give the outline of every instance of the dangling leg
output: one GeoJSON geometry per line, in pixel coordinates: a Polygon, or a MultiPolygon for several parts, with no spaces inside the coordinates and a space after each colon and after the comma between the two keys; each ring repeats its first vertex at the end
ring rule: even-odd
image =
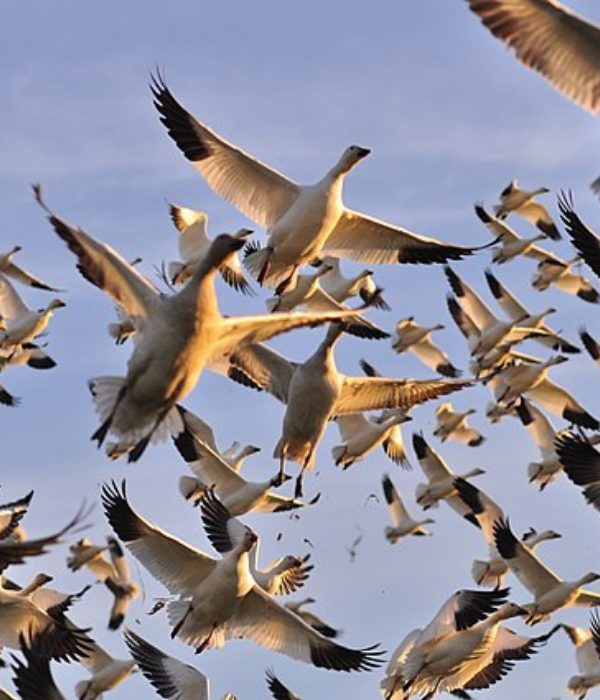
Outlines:
{"type": "Polygon", "coordinates": [[[260,286],[263,286],[265,279],[267,278],[270,271],[271,264],[270,260],[273,250],[268,247],[267,249],[269,252],[264,264],[263,265],[257,278],[257,281],[260,286]]]}
{"type": "Polygon", "coordinates": [[[274,293],[279,296],[283,294],[290,286],[293,280],[295,280],[298,267],[299,266],[295,265],[292,270],[289,276],[284,279],[277,287],[274,293]]]}
{"type": "Polygon", "coordinates": [[[218,626],[218,623],[214,623],[212,627],[211,631],[207,637],[203,641],[195,650],[194,654],[199,654],[203,652],[207,648],[211,641],[213,633],[218,626]]]}

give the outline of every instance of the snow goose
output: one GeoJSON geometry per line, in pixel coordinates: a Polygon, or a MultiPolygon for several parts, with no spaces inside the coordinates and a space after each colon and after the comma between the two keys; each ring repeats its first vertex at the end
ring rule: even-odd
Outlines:
{"type": "Polygon", "coordinates": [[[347,148],[338,162],[314,185],[299,185],[229,143],[186,111],[168,89],[160,73],[152,81],[151,88],[161,121],[176,144],[212,189],[259,225],[267,228],[268,240],[267,248],[254,248],[245,258],[245,264],[261,285],[284,288],[297,268],[318,258],[322,253],[351,258],[367,264],[394,263],[436,263],[459,259],[473,253],[475,249],[447,244],[412,233],[404,229],[345,208],[342,199],[343,179],[353,167],[370,153],[368,149],[353,145],[347,148]]]}
{"type": "Polygon", "coordinates": [[[34,369],[43,370],[54,368],[56,363],[42,348],[33,343],[25,343],[11,348],[10,351],[0,351],[0,372],[10,366],[21,366],[26,365],[34,369]]]}
{"type": "Polygon", "coordinates": [[[568,261],[564,260],[553,254],[543,251],[544,255],[539,260],[536,273],[531,277],[531,284],[534,289],[542,291],[554,286],[568,294],[573,295],[589,303],[597,304],[600,299],[599,293],[585,277],[572,271],[572,265],[580,260],[579,254],[568,261]]]}
{"type": "Polygon", "coordinates": [[[381,682],[380,686],[386,700],[405,698],[404,688],[410,677],[405,673],[405,664],[408,657],[412,655],[411,663],[416,666],[420,660],[435,643],[439,639],[455,631],[467,629],[482,620],[504,603],[509,591],[506,589],[489,592],[468,590],[459,590],[448,598],[428,625],[424,629],[418,628],[408,633],[393,653],[386,670],[386,678],[381,682]]]}
{"type": "Polygon", "coordinates": [[[284,603],[284,607],[291,611],[298,616],[307,624],[324,636],[331,639],[338,637],[341,633],[341,630],[332,627],[326,623],[318,616],[312,612],[304,609],[306,605],[311,605],[315,603],[315,599],[310,596],[299,601],[289,601],[284,603]]]}
{"type": "Polygon", "coordinates": [[[535,243],[546,238],[546,234],[542,233],[529,238],[523,238],[503,221],[491,215],[485,210],[481,204],[475,205],[475,213],[488,229],[500,243],[500,247],[494,249],[492,253],[492,263],[503,264],[521,256],[534,255],[537,250],[541,254],[541,250],[535,246],[535,243]]]}
{"type": "Polygon", "coordinates": [[[108,521],[132,553],[150,573],[181,599],[168,604],[169,619],[173,627],[171,635],[193,646],[200,652],[205,648],[223,646],[228,639],[246,637],[260,645],[314,665],[334,670],[369,670],[382,664],[375,647],[359,650],[342,647],[316,632],[293,613],[276,603],[274,599],[254,583],[249,571],[248,552],[256,543],[256,534],[244,526],[241,532],[232,525],[230,514],[209,491],[201,503],[205,521],[213,532],[212,542],[218,541],[222,559],[217,560],[169,535],[138,515],[128,503],[125,490],[120,490],[114,482],[103,487],[102,498],[108,521]]]}
{"type": "Polygon", "coordinates": [[[516,404],[516,412],[521,422],[527,430],[540,451],[541,461],[530,463],[527,468],[529,482],[537,484],[540,491],[544,490],[548,484],[552,482],[562,470],[562,465],[554,446],[554,442],[557,434],[550,422],[542,411],[524,399],[516,404]]]}
{"type": "Polygon", "coordinates": [[[440,323],[432,327],[419,326],[414,320],[414,316],[398,321],[395,328],[396,336],[393,341],[392,348],[399,354],[406,351],[410,351],[423,362],[426,366],[444,376],[455,378],[459,376],[460,372],[450,361],[446,353],[433,343],[431,339],[431,333],[444,328],[440,323]]]}
{"type": "Polygon", "coordinates": [[[409,514],[399,492],[387,474],[384,474],[382,481],[383,490],[389,513],[393,526],[386,526],[384,534],[387,540],[392,544],[394,544],[404,537],[411,535],[420,536],[432,534],[426,530],[424,526],[435,522],[429,518],[418,521],[413,519],[409,514]]]}
{"type": "Polygon", "coordinates": [[[529,191],[521,189],[518,185],[517,180],[513,179],[505,189],[500,193],[500,203],[493,208],[497,217],[504,219],[512,212],[524,218],[538,228],[546,236],[555,240],[561,240],[561,235],[553,220],[546,208],[534,199],[539,195],[549,193],[548,189],[544,187],[529,191]]]}
{"type": "Polygon", "coordinates": [[[535,624],[546,619],[554,612],[570,605],[589,606],[600,605],[600,594],[585,590],[582,586],[600,579],[600,574],[593,572],[586,573],[576,580],[569,581],[560,579],[557,575],[545,566],[527,544],[517,539],[512,532],[508,519],[501,517],[493,525],[494,540],[499,553],[522,584],[534,597],[534,601],[524,606],[528,612],[526,620],[529,624],[535,624]]]}
{"type": "Polygon", "coordinates": [[[573,354],[579,353],[580,349],[561,337],[558,333],[545,324],[545,320],[548,315],[555,313],[556,309],[550,307],[537,314],[531,314],[528,310],[490,271],[486,270],[485,275],[491,292],[507,315],[514,321],[520,323],[525,326],[540,329],[548,335],[533,336],[532,340],[558,351],[573,354]]]}
{"type": "Polygon", "coordinates": [[[129,677],[135,670],[135,661],[131,659],[117,659],[113,657],[95,642],[87,656],[79,661],[91,674],[90,678],[76,683],[75,690],[77,700],[102,700],[104,693],[115,688],[129,677]]]}
{"type": "Polygon", "coordinates": [[[478,329],[479,337],[470,350],[473,355],[481,357],[502,343],[517,339],[523,339],[536,335],[544,335],[543,331],[523,325],[518,321],[502,322],[494,315],[476,292],[460,278],[447,264],[444,268],[450,286],[469,318],[471,323],[478,329]]]}
{"type": "Polygon", "coordinates": [[[567,687],[569,692],[578,696],[578,700],[583,700],[591,688],[600,685],[600,622],[596,614],[592,610],[590,629],[565,624],[561,625],[576,649],[575,654],[578,670],[578,674],[571,677],[568,682],[567,687]]]}
{"type": "Polygon", "coordinates": [[[197,669],[166,654],[132,631],[127,629],[124,634],[126,644],[140,671],[162,698],[175,698],[179,700],[210,700],[210,688],[209,679],[197,669]]]}
{"type": "MultiPolygon", "coordinates": [[[[184,283],[192,277],[196,268],[207,254],[212,243],[207,234],[208,218],[205,213],[182,207],[170,205],[169,209],[172,222],[180,234],[178,241],[180,261],[168,263],[167,272],[170,283],[174,285],[179,285],[184,283]]],[[[234,289],[248,295],[253,295],[252,290],[244,276],[240,262],[236,253],[219,266],[219,272],[224,281],[234,289]]]]}
{"type": "Polygon", "coordinates": [[[321,288],[340,304],[359,294],[365,303],[371,303],[377,308],[384,311],[388,311],[392,309],[382,296],[382,290],[374,283],[372,270],[363,270],[352,277],[345,277],[342,273],[339,258],[330,255],[322,257],[318,267],[325,266],[329,269],[320,280],[321,288]]]}
{"type": "MultiPolygon", "coordinates": [[[[437,506],[441,500],[445,500],[447,504],[465,518],[470,512],[458,495],[453,481],[460,475],[454,473],[440,456],[426,441],[421,434],[414,433],[412,441],[417,458],[422,469],[428,480],[427,484],[418,483],[415,494],[417,503],[425,510],[437,506]]],[[[486,473],[481,468],[474,468],[459,476],[464,479],[468,479],[486,473]]]]}
{"type": "Polygon", "coordinates": [[[517,58],[526,66],[539,73],[561,93],[587,111],[600,114],[600,28],[583,19],[568,8],[554,0],[469,0],[470,7],[481,19],[483,23],[494,35],[513,49],[517,58]]]}
{"type": "Polygon", "coordinates": [[[9,251],[5,253],[0,253],[0,272],[14,280],[28,286],[47,291],[58,292],[62,290],[60,290],[49,285],[17,265],[13,262],[13,258],[16,253],[22,250],[21,246],[16,245],[9,251]]]}
{"type": "MultiPolygon", "coordinates": [[[[479,585],[495,585],[498,589],[503,583],[503,576],[509,571],[509,566],[497,549],[494,528],[495,523],[504,519],[504,514],[501,508],[484,492],[461,478],[457,478],[454,483],[458,496],[470,511],[469,518],[475,520],[481,529],[484,538],[488,546],[489,560],[474,560],[472,567],[472,578],[479,585]]],[[[561,538],[560,534],[552,530],[545,530],[538,533],[532,528],[523,535],[522,539],[532,552],[540,542],[561,538]]]]}
{"type": "Polygon", "coordinates": [[[342,440],[342,444],[334,446],[331,451],[332,457],[336,465],[340,465],[345,469],[363,458],[382,444],[388,456],[397,463],[405,462],[406,456],[401,442],[398,450],[398,426],[413,419],[404,411],[388,410],[387,414],[374,419],[367,418],[363,413],[359,413],[337,416],[335,420],[342,440]]]}
{"type": "Polygon", "coordinates": [[[456,412],[453,408],[451,402],[445,402],[436,407],[436,425],[434,429],[433,434],[443,442],[449,439],[465,444],[472,447],[476,447],[480,445],[484,442],[485,438],[480,432],[468,425],[468,416],[472,415],[477,412],[473,409],[462,412],[456,412]]]}
{"type": "Polygon", "coordinates": [[[187,500],[197,500],[208,487],[213,488],[218,497],[234,517],[249,512],[282,512],[314,504],[316,500],[305,502],[276,494],[271,489],[282,484],[288,477],[279,473],[264,482],[252,482],[247,480],[233,469],[222,459],[221,455],[202,440],[202,432],[195,432],[194,428],[198,423],[198,417],[185,409],[180,409],[184,429],[173,439],[176,447],[194,474],[196,478],[184,477],[180,480],[180,491],[187,500]]]}
{"type": "Polygon", "coordinates": [[[54,230],[78,258],[78,267],[85,278],[113,298],[135,322],[138,339],[129,361],[127,377],[101,377],[91,380],[90,386],[102,423],[92,437],[101,446],[109,432],[115,434],[119,442],[108,446],[108,454],[115,459],[127,453],[129,462],[138,460],[150,441],[164,439],[180,425],[174,405],[193,390],[204,368],[212,360],[227,354],[240,343],[261,341],[290,330],[347,316],[339,311],[326,314],[284,314],[238,317],[222,317],[219,311],[213,280],[220,265],[242,246],[247,230],[234,235],[223,234],[214,239],[209,252],[182,291],[169,297],[161,297],[140,273],[109,246],[89,236],[81,229],[72,227],[52,213],[43,201],[39,186],[34,187],[35,196],[48,215],[54,230]]]}
{"type": "Polygon", "coordinates": [[[600,454],[592,445],[590,441],[574,433],[563,431],[556,438],[554,442],[556,452],[565,472],[571,481],[582,489],[585,500],[598,510],[600,510],[600,454]]]}
{"type": "Polygon", "coordinates": [[[241,445],[236,441],[234,441],[231,446],[224,451],[221,456],[233,470],[239,473],[247,457],[257,453],[261,451],[261,448],[251,444],[241,445]]]}
{"type": "Polygon", "coordinates": [[[285,460],[301,463],[302,470],[296,484],[296,497],[302,494],[302,474],[314,466],[317,446],[331,417],[346,414],[385,408],[407,408],[418,403],[450,393],[470,385],[468,381],[393,379],[381,377],[351,377],[341,374],[336,367],[333,349],[345,329],[342,323],[333,323],[329,328],[325,338],[314,353],[302,364],[293,363],[265,346],[251,345],[239,349],[231,357],[231,362],[238,367],[256,383],[286,404],[282,434],[273,455],[280,459],[280,473],[284,473],[285,460]]]}
{"type": "Polygon", "coordinates": [[[289,690],[277,677],[271,669],[267,669],[266,676],[267,686],[273,697],[277,700],[301,700],[301,698],[289,690]]]}
{"type": "Polygon", "coordinates": [[[585,327],[582,326],[579,331],[579,335],[582,342],[586,350],[594,362],[600,367],[600,345],[597,340],[588,333],[585,327]]]}
{"type": "Polygon", "coordinates": [[[30,342],[44,332],[55,309],[64,307],[65,303],[58,299],[54,299],[44,308],[38,311],[29,308],[17,293],[13,286],[5,276],[0,273],[0,311],[6,326],[0,330],[0,348],[5,351],[15,348],[30,342]]]}

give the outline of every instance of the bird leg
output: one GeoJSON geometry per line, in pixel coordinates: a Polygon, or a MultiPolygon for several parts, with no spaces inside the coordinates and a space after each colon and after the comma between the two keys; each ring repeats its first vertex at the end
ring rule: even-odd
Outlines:
{"type": "Polygon", "coordinates": [[[257,281],[260,286],[263,286],[264,282],[268,275],[270,270],[271,264],[270,259],[273,251],[272,248],[268,248],[269,252],[266,260],[262,267],[258,276],[257,281]]]}
{"type": "Polygon", "coordinates": [[[288,288],[296,277],[296,274],[298,269],[298,265],[295,265],[292,270],[288,277],[285,278],[277,287],[275,291],[275,295],[281,296],[288,288]]]}
{"type": "Polygon", "coordinates": [[[209,634],[203,641],[196,649],[194,653],[199,654],[203,652],[206,649],[210,642],[213,634],[217,627],[218,627],[218,623],[214,623],[209,634]]]}

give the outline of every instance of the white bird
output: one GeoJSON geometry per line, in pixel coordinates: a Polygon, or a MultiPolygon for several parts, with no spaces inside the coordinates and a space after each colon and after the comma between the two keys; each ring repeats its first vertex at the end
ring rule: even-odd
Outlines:
{"type": "Polygon", "coordinates": [[[586,20],[555,0],[469,0],[470,9],[479,16],[486,27],[497,37],[513,49],[517,58],[525,65],[540,74],[566,97],[584,109],[596,114],[600,114],[600,28],[586,20]]]}
{"type": "Polygon", "coordinates": [[[576,649],[575,654],[578,670],[578,674],[571,677],[568,681],[567,688],[570,693],[578,696],[578,700],[583,700],[590,689],[600,685],[600,622],[596,614],[592,610],[590,629],[565,624],[561,625],[576,649]]]}
{"type": "Polygon", "coordinates": [[[102,499],[108,520],[128,548],[148,571],[180,599],[169,603],[168,612],[173,636],[195,647],[199,653],[207,647],[222,647],[228,639],[248,638],[260,645],[317,666],[337,670],[368,670],[381,664],[378,653],[372,648],[357,650],[342,647],[316,632],[295,615],[281,606],[254,582],[249,571],[248,554],[258,538],[251,530],[235,521],[211,492],[202,499],[201,507],[207,534],[223,556],[217,560],[169,535],[136,514],[127,501],[126,495],[114,483],[110,486],[104,485],[102,499]]]}
{"type": "MultiPolygon", "coordinates": [[[[474,519],[481,529],[484,538],[488,546],[489,558],[485,560],[474,560],[472,567],[472,578],[479,585],[495,585],[498,589],[503,583],[503,576],[509,572],[509,564],[498,551],[494,527],[497,522],[502,522],[505,518],[503,510],[484,492],[461,478],[457,478],[454,483],[458,495],[470,512],[470,519],[474,519]]],[[[539,533],[532,528],[523,535],[522,539],[532,552],[540,542],[561,538],[561,535],[553,530],[545,530],[539,533]]]]}
{"type": "Polygon", "coordinates": [[[494,249],[492,253],[492,262],[499,264],[503,264],[512,260],[520,256],[534,256],[541,253],[541,249],[536,247],[535,243],[548,237],[545,233],[541,233],[535,236],[527,238],[522,237],[502,220],[491,215],[485,210],[481,204],[475,205],[475,212],[478,217],[495,237],[495,241],[500,242],[500,247],[494,249]]]}
{"type": "MultiPolygon", "coordinates": [[[[178,242],[180,261],[170,262],[167,266],[167,273],[170,283],[176,285],[183,284],[191,278],[196,268],[207,254],[212,243],[207,234],[208,218],[207,214],[188,208],[170,205],[169,209],[172,222],[179,233],[178,242]]],[[[233,288],[247,295],[254,293],[244,276],[240,262],[235,253],[219,267],[219,272],[224,281],[233,288]]]]}
{"type": "Polygon", "coordinates": [[[299,601],[289,601],[284,603],[284,607],[300,617],[304,622],[324,636],[331,639],[338,637],[341,633],[341,630],[332,627],[326,623],[318,616],[312,612],[304,609],[306,605],[311,605],[315,603],[315,599],[310,596],[299,601]]]}
{"type": "Polygon", "coordinates": [[[325,254],[351,258],[364,263],[433,263],[462,258],[476,249],[447,244],[425,237],[345,208],[342,199],[343,182],[346,175],[356,164],[370,153],[368,149],[351,145],[324,177],[314,185],[299,185],[226,141],[195,118],[178,103],[159,74],[154,78],[151,86],[155,105],[170,136],[211,188],[259,225],[267,228],[268,243],[266,248],[254,247],[244,260],[245,264],[260,283],[283,290],[298,267],[325,254]]]}
{"type": "Polygon", "coordinates": [[[543,412],[523,398],[515,407],[517,415],[529,433],[539,449],[541,457],[541,461],[530,463],[527,468],[529,482],[537,484],[541,492],[547,485],[553,481],[562,470],[562,466],[554,446],[554,441],[557,434],[550,422],[543,412]]]}
{"type": "Polygon", "coordinates": [[[0,346],[3,351],[9,351],[32,341],[45,331],[55,309],[64,307],[65,303],[59,299],[54,299],[43,309],[36,311],[28,307],[5,276],[0,273],[0,313],[5,324],[0,330],[0,346]]]}
{"type": "Polygon", "coordinates": [[[570,260],[566,261],[544,250],[543,255],[539,260],[536,273],[531,277],[531,284],[534,289],[542,291],[554,286],[568,294],[576,296],[589,303],[599,304],[600,295],[587,278],[572,271],[572,265],[580,260],[580,255],[576,256],[570,260]]]}
{"type": "Polygon", "coordinates": [[[549,192],[548,188],[542,187],[529,191],[519,188],[516,178],[500,193],[500,203],[493,208],[497,218],[504,219],[511,213],[517,214],[533,224],[547,236],[555,240],[560,240],[561,236],[559,231],[546,208],[538,202],[534,201],[535,197],[549,192]]]}
{"type": "Polygon", "coordinates": [[[570,605],[589,606],[600,605],[600,594],[585,590],[582,586],[600,579],[600,574],[592,571],[575,580],[563,580],[543,564],[530,547],[515,537],[507,519],[500,518],[493,525],[494,540],[499,553],[522,584],[535,597],[532,602],[524,606],[528,612],[526,623],[535,624],[546,619],[554,612],[570,605]]]}
{"type": "Polygon", "coordinates": [[[90,386],[102,423],[92,437],[100,446],[110,432],[117,436],[117,444],[109,445],[108,452],[113,459],[127,453],[129,462],[139,459],[150,441],[164,439],[180,426],[179,414],[173,409],[177,403],[193,390],[204,368],[213,359],[217,360],[243,342],[260,342],[286,331],[342,317],[342,313],[320,314],[285,314],[238,317],[223,317],[219,311],[213,280],[220,265],[242,246],[248,231],[243,229],[235,235],[222,234],[213,241],[210,251],[183,290],[169,297],[162,297],[137,271],[109,246],[89,236],[81,229],[72,227],[52,213],[42,200],[40,187],[34,188],[37,200],[47,212],[53,228],[78,258],[78,266],[83,275],[115,300],[135,322],[138,339],[129,361],[127,377],[100,377],[92,380],[90,386]]]}
{"type": "Polygon", "coordinates": [[[386,473],[382,479],[383,490],[389,513],[393,526],[386,526],[384,535],[391,544],[394,544],[404,537],[411,535],[420,536],[432,534],[426,530],[424,526],[435,522],[429,518],[418,521],[413,519],[409,514],[402,499],[400,494],[388,475],[386,473]]]}
{"type": "Polygon", "coordinates": [[[320,280],[323,290],[338,302],[342,303],[358,295],[366,303],[371,303],[380,310],[389,311],[392,307],[383,299],[382,290],[374,283],[372,270],[362,270],[354,276],[346,277],[342,274],[340,258],[328,255],[321,258],[319,266],[329,268],[320,280]]]}
{"type": "Polygon", "coordinates": [[[430,334],[445,327],[439,323],[431,327],[419,326],[412,316],[398,321],[395,327],[396,336],[392,343],[392,348],[400,354],[408,350],[418,357],[426,366],[444,376],[455,378],[459,376],[460,372],[450,361],[446,353],[433,343],[430,334]]]}
{"type": "Polygon", "coordinates": [[[22,250],[21,246],[17,245],[5,253],[0,253],[0,272],[14,280],[28,286],[47,291],[57,292],[62,291],[49,285],[22,268],[18,266],[13,262],[13,258],[16,253],[22,250]]]}
{"type": "Polygon", "coordinates": [[[323,341],[312,355],[302,364],[291,362],[266,346],[251,345],[238,349],[231,357],[231,361],[256,383],[287,405],[283,423],[282,435],[275,448],[274,457],[280,458],[280,473],[283,474],[286,459],[302,464],[302,471],[296,483],[296,496],[301,495],[303,473],[314,466],[317,446],[331,417],[346,414],[385,408],[405,408],[468,386],[471,382],[432,380],[393,379],[380,377],[351,377],[341,374],[336,367],[333,350],[344,329],[342,323],[331,324],[323,341]]]}
{"type": "Polygon", "coordinates": [[[76,683],[75,690],[77,700],[102,700],[103,694],[115,688],[133,673],[136,665],[133,659],[116,659],[94,642],[87,656],[80,659],[80,664],[92,674],[90,678],[76,683]]]}
{"type": "Polygon", "coordinates": [[[128,628],[124,634],[124,638],[131,654],[142,674],[156,690],[158,694],[165,698],[174,698],[178,700],[210,700],[210,688],[209,679],[196,668],[184,663],[173,657],[166,654],[128,628]]]}
{"type": "Polygon", "coordinates": [[[560,336],[557,332],[550,328],[545,322],[547,316],[556,312],[553,307],[549,307],[540,313],[533,314],[487,269],[485,274],[488,285],[494,297],[505,312],[513,321],[518,322],[525,326],[540,329],[548,335],[533,336],[532,340],[557,351],[574,354],[580,353],[580,349],[560,336]]]}
{"type": "Polygon", "coordinates": [[[278,472],[273,478],[260,482],[252,482],[247,480],[224,461],[219,453],[202,440],[204,422],[187,409],[179,409],[184,428],[174,439],[174,444],[196,477],[181,477],[180,482],[180,491],[187,500],[198,500],[209,487],[214,489],[215,493],[233,516],[241,515],[248,512],[257,512],[270,513],[287,511],[314,504],[318,499],[306,502],[282,496],[273,492],[271,488],[279,486],[289,477],[278,472]]]}
{"type": "Polygon", "coordinates": [[[454,440],[472,447],[476,447],[480,445],[484,442],[485,438],[480,432],[468,425],[468,417],[476,413],[475,409],[469,409],[463,412],[458,412],[453,409],[451,402],[445,402],[436,407],[436,425],[432,433],[443,442],[447,440],[454,440]]]}
{"type": "MultiPolygon", "coordinates": [[[[440,456],[425,440],[421,434],[413,433],[413,447],[420,465],[428,480],[426,484],[421,483],[417,485],[415,496],[418,504],[425,510],[437,506],[442,499],[461,516],[466,517],[470,515],[470,509],[466,508],[463,502],[458,496],[454,481],[459,476],[464,480],[486,473],[481,468],[474,468],[460,475],[454,473],[440,456]]],[[[472,516],[468,518],[473,522],[472,516]]]]}
{"type": "Polygon", "coordinates": [[[390,459],[397,463],[406,462],[406,456],[398,429],[400,425],[413,419],[404,411],[388,409],[385,415],[372,419],[367,417],[362,413],[356,413],[337,416],[335,420],[342,440],[342,444],[334,446],[331,451],[335,464],[346,468],[363,459],[372,451],[382,446],[390,459]]]}

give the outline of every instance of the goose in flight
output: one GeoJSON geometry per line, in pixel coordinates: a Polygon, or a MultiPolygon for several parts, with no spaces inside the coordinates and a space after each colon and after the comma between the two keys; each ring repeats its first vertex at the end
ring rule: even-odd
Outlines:
{"type": "Polygon", "coordinates": [[[498,38],[514,50],[516,57],[526,66],[539,73],[566,97],[587,111],[600,115],[600,28],[574,13],[571,9],[555,0],[468,0],[470,9],[479,16],[484,25],[498,38]]]}
{"type": "Polygon", "coordinates": [[[560,579],[556,574],[546,567],[528,545],[516,538],[512,531],[508,519],[501,517],[493,523],[494,539],[498,552],[521,583],[535,597],[532,602],[524,606],[528,612],[526,622],[533,625],[548,618],[552,613],[567,606],[576,605],[587,607],[600,605],[600,594],[585,590],[582,586],[600,579],[600,574],[591,571],[577,579],[569,581],[560,579]]]}
{"type": "Polygon", "coordinates": [[[291,611],[298,616],[307,624],[324,636],[331,639],[337,638],[341,634],[341,630],[333,628],[314,613],[304,608],[315,603],[315,599],[310,596],[299,601],[289,601],[284,603],[284,607],[291,611]]]}
{"type": "Polygon", "coordinates": [[[537,270],[531,278],[531,286],[538,291],[544,291],[553,286],[568,294],[573,295],[589,303],[597,304],[600,299],[599,293],[592,285],[589,280],[580,274],[573,272],[572,265],[580,261],[580,256],[578,255],[569,260],[564,260],[549,252],[543,250],[543,255],[538,258],[537,270]]]}
{"type": "Polygon", "coordinates": [[[473,408],[463,412],[458,412],[453,409],[451,402],[445,402],[436,407],[436,425],[434,429],[433,434],[443,442],[447,440],[453,440],[472,447],[476,447],[480,445],[485,441],[485,437],[478,431],[468,425],[468,417],[476,412],[473,408]]]}
{"type": "Polygon", "coordinates": [[[471,384],[467,381],[394,379],[382,377],[351,377],[341,374],[336,367],[333,349],[344,331],[344,324],[336,323],[330,325],[325,338],[314,353],[302,364],[292,362],[263,345],[247,345],[231,355],[231,362],[258,385],[286,404],[281,438],[275,447],[274,456],[280,459],[280,473],[283,474],[286,459],[302,464],[302,471],[296,483],[296,497],[302,494],[302,474],[314,466],[317,446],[325,431],[328,421],[334,416],[386,408],[405,408],[461,389],[471,384]]]}
{"type": "Polygon", "coordinates": [[[383,297],[381,288],[377,286],[373,278],[373,271],[368,269],[362,270],[352,277],[346,277],[342,274],[340,257],[328,255],[323,257],[316,267],[326,267],[327,271],[320,280],[321,287],[333,298],[340,303],[344,302],[358,294],[365,303],[372,302],[375,308],[385,311],[391,311],[390,307],[383,297]]]}
{"type": "Polygon", "coordinates": [[[413,316],[398,321],[395,328],[396,336],[392,343],[392,348],[399,354],[409,350],[429,368],[444,376],[454,378],[460,376],[460,372],[450,361],[446,353],[433,343],[430,336],[435,331],[444,329],[444,325],[438,324],[431,327],[421,326],[416,323],[413,316]]]}
{"type": "MultiPolygon", "coordinates": [[[[179,234],[178,244],[180,261],[167,263],[167,273],[170,283],[174,285],[181,285],[191,278],[196,268],[207,254],[212,243],[207,234],[208,217],[205,213],[188,208],[176,206],[171,204],[169,208],[171,219],[179,234]]],[[[237,254],[233,254],[230,258],[224,261],[219,268],[219,272],[224,281],[234,289],[246,295],[253,295],[252,290],[244,276],[237,254]]]]}
{"type": "Polygon", "coordinates": [[[0,272],[14,280],[28,286],[47,291],[57,292],[62,291],[49,285],[17,265],[13,262],[13,258],[16,253],[22,250],[21,246],[16,245],[9,251],[5,253],[0,253],[0,272]]]}
{"type": "Polygon", "coordinates": [[[387,540],[392,544],[394,544],[404,537],[412,535],[419,536],[430,535],[431,533],[426,530],[424,526],[435,522],[429,518],[418,521],[413,519],[409,514],[399,492],[388,475],[386,473],[382,479],[383,490],[389,513],[393,526],[386,526],[384,534],[387,540]]]}
{"type": "Polygon", "coordinates": [[[91,237],[81,229],[72,227],[53,213],[43,201],[40,186],[34,186],[34,192],[37,200],[47,213],[51,224],[57,234],[78,258],[78,268],[86,279],[113,298],[134,322],[137,340],[128,364],[127,377],[99,377],[91,380],[90,389],[102,422],[92,437],[100,447],[109,433],[116,435],[117,442],[108,445],[107,453],[114,459],[126,454],[129,462],[138,460],[150,442],[164,439],[181,427],[179,415],[174,409],[177,403],[193,390],[203,370],[211,361],[225,356],[241,343],[262,341],[293,329],[347,317],[358,312],[333,312],[325,314],[278,314],[238,317],[224,317],[220,314],[214,286],[214,278],[221,264],[242,247],[249,232],[243,229],[235,235],[223,234],[214,239],[209,252],[183,289],[170,297],[164,297],[130,264],[109,246],[91,237]]]}
{"type": "Polygon", "coordinates": [[[579,674],[573,676],[568,680],[567,688],[570,693],[578,696],[578,700],[583,700],[590,689],[600,685],[600,621],[594,609],[590,616],[590,628],[584,628],[566,624],[562,624],[561,626],[575,647],[575,655],[579,674]]]}
{"type": "Polygon", "coordinates": [[[533,340],[556,351],[574,354],[580,353],[580,349],[562,337],[545,323],[546,316],[556,312],[554,308],[550,307],[538,314],[533,314],[487,269],[485,274],[488,285],[494,297],[510,319],[525,326],[540,329],[547,335],[531,336],[533,340]]]}
{"type": "Polygon", "coordinates": [[[267,228],[268,242],[265,248],[253,247],[243,261],[258,282],[272,288],[285,289],[297,268],[324,255],[332,255],[370,264],[393,263],[437,263],[460,259],[477,249],[448,244],[412,233],[404,229],[345,208],[342,199],[343,179],[353,167],[371,152],[367,149],[354,145],[347,148],[338,161],[316,184],[299,185],[225,140],[194,117],[177,101],[159,73],[150,83],[155,106],[171,138],[213,190],[231,203],[250,219],[267,228]]]}
{"type": "Polygon", "coordinates": [[[492,262],[499,264],[503,264],[520,256],[531,256],[533,257],[542,251],[534,245],[538,241],[547,238],[546,234],[541,233],[535,236],[528,238],[523,238],[502,220],[491,215],[485,210],[481,204],[475,205],[475,212],[478,217],[499,242],[501,246],[494,249],[492,253],[492,262]]]}
{"type": "Polygon", "coordinates": [[[538,228],[545,236],[555,240],[561,240],[561,235],[559,231],[546,208],[538,202],[534,201],[535,197],[549,192],[548,188],[542,187],[530,191],[524,190],[519,187],[515,178],[500,194],[500,203],[494,207],[494,212],[499,219],[505,219],[510,213],[514,213],[524,218],[538,228]]]}
{"type": "Polygon", "coordinates": [[[350,649],[339,645],[315,631],[294,614],[280,605],[254,582],[249,570],[248,553],[256,544],[257,536],[253,531],[234,520],[210,490],[202,499],[200,507],[207,534],[223,558],[217,560],[165,532],[137,514],[129,504],[124,484],[121,490],[114,482],[103,487],[102,500],[108,521],[130,551],[151,574],[180,599],[169,602],[168,611],[173,636],[196,648],[198,653],[209,647],[221,647],[230,639],[247,638],[262,646],[314,665],[333,670],[356,671],[373,669],[381,664],[379,653],[372,647],[365,649],[350,649]]]}
{"type": "Polygon", "coordinates": [[[128,678],[136,669],[136,663],[132,658],[122,659],[116,659],[98,644],[93,643],[87,656],[80,660],[81,665],[91,674],[90,678],[76,682],[75,693],[78,700],[102,700],[105,693],[113,689],[128,678]]]}

